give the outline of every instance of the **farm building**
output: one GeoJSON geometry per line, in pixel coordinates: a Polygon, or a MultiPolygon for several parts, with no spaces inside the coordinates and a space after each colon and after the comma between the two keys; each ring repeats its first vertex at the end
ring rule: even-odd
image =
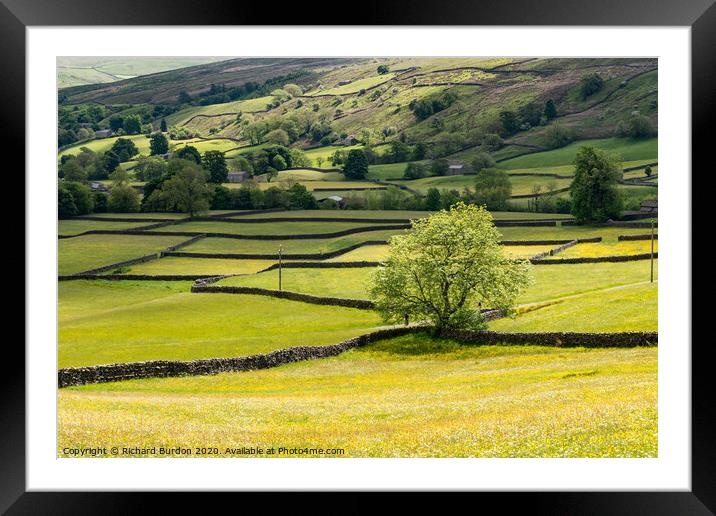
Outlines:
{"type": "Polygon", "coordinates": [[[112,136],[112,130],[108,129],[102,129],[104,130],[99,130],[95,131],[95,136],[98,138],[106,138],[112,136]]]}
{"type": "Polygon", "coordinates": [[[103,184],[98,182],[94,182],[90,183],[90,188],[92,192],[107,192],[108,188],[103,184]]]}
{"type": "Polygon", "coordinates": [[[345,207],[346,203],[345,199],[343,197],[337,196],[330,196],[325,198],[318,201],[319,202],[320,202],[330,201],[336,204],[339,208],[341,208],[345,207]]]}
{"type": "Polygon", "coordinates": [[[227,176],[227,181],[230,183],[241,183],[249,179],[250,177],[249,173],[245,171],[236,171],[232,172],[229,172],[227,176]]]}
{"type": "Polygon", "coordinates": [[[455,163],[450,163],[446,175],[463,175],[465,172],[464,165],[463,163],[453,162],[455,163]]]}
{"type": "Polygon", "coordinates": [[[342,86],[350,84],[353,81],[349,80],[344,80],[339,82],[338,81],[338,86],[342,86]]]}

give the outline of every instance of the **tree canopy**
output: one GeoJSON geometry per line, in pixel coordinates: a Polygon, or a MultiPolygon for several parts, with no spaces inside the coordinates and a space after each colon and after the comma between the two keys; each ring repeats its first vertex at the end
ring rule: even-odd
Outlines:
{"type": "Polygon", "coordinates": [[[169,148],[168,141],[165,135],[161,133],[156,133],[151,135],[150,142],[150,147],[151,155],[162,155],[168,152],[169,148]]]}
{"type": "Polygon", "coordinates": [[[391,237],[389,255],[383,266],[374,273],[370,290],[378,311],[386,322],[401,323],[407,316],[414,321],[426,321],[431,323],[437,332],[449,328],[481,329],[485,325],[479,307],[510,309],[519,293],[530,284],[530,265],[528,261],[507,258],[500,243],[501,235],[494,225],[491,214],[483,208],[458,202],[449,211],[443,210],[429,217],[414,221],[412,229],[403,235],[391,237]]]}
{"type": "Polygon", "coordinates": [[[352,149],[348,154],[343,169],[345,177],[351,179],[361,179],[365,178],[368,172],[368,162],[366,157],[362,150],[358,149],[352,149]]]}
{"type": "Polygon", "coordinates": [[[614,157],[602,150],[587,146],[582,146],[578,151],[574,160],[575,170],[575,175],[570,187],[572,199],[572,212],[578,223],[591,222],[603,222],[609,219],[617,219],[621,214],[623,202],[617,185],[621,174],[621,167],[614,157]]]}

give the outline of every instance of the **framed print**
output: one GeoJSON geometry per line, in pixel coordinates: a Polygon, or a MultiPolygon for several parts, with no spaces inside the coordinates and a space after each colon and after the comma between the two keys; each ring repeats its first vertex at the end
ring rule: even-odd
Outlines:
{"type": "MultiPolygon", "coordinates": [[[[256,5],[244,12],[218,1],[200,13],[188,2],[112,5],[5,1],[1,9],[4,58],[3,112],[10,148],[26,150],[26,350],[5,377],[2,506],[9,514],[95,512],[108,505],[131,512],[153,491],[468,491],[500,499],[512,495],[539,513],[710,514],[714,511],[712,409],[704,344],[692,337],[692,219],[692,168],[706,168],[707,137],[713,116],[715,7],[710,2],[606,5],[554,2],[539,8],[516,1],[481,7],[473,3],[361,6],[350,25],[278,14],[256,5]]],[[[365,506],[353,497],[353,513],[365,506]]]]}

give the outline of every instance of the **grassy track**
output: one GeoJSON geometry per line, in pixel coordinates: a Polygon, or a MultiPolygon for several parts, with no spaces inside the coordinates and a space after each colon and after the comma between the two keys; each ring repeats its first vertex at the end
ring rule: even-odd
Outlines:
{"type": "Polygon", "coordinates": [[[642,283],[600,291],[596,291],[574,298],[553,301],[542,307],[535,306],[513,319],[501,319],[490,323],[490,329],[497,331],[530,332],[555,331],[589,331],[600,332],[623,331],[657,331],[658,295],[658,284],[642,283]]]}
{"type": "Polygon", "coordinates": [[[657,349],[607,349],[595,350],[505,346],[477,347],[412,335],[353,350],[335,358],[293,364],[268,370],[200,377],[140,380],[62,389],[59,394],[59,447],[112,446],[120,436],[124,445],[149,446],[179,443],[184,446],[218,446],[223,454],[227,446],[344,447],[346,457],[655,457],[657,453],[657,349]]]}
{"type": "Polygon", "coordinates": [[[87,235],[58,241],[58,271],[59,275],[72,274],[128,260],[157,252],[184,240],[188,237],[168,236],[108,235],[87,235]]]}
{"type": "Polygon", "coordinates": [[[162,359],[190,359],[249,355],[297,345],[319,345],[332,344],[369,331],[381,322],[373,312],[346,308],[321,306],[260,296],[221,294],[195,294],[189,292],[189,282],[74,281],[59,283],[59,367],[73,367],[97,364],[162,359]]]}

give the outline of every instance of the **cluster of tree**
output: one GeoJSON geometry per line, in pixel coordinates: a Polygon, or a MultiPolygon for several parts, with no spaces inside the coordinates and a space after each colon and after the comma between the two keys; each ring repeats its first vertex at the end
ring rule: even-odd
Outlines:
{"type": "Polygon", "coordinates": [[[251,144],[256,145],[268,142],[286,146],[302,138],[325,145],[329,145],[338,139],[339,135],[334,132],[331,126],[329,114],[325,112],[321,113],[310,111],[299,111],[283,117],[273,117],[257,121],[250,115],[241,115],[239,122],[242,136],[249,140],[251,144]]]}
{"type": "Polygon", "coordinates": [[[136,146],[130,139],[118,138],[110,149],[103,153],[97,153],[86,147],[81,147],[77,155],[69,154],[63,155],[60,160],[59,177],[71,181],[82,182],[88,180],[96,180],[107,179],[110,173],[116,169],[121,162],[128,161],[139,152],[136,146]]]}
{"type": "Polygon", "coordinates": [[[173,140],[183,140],[190,139],[194,138],[197,134],[193,131],[184,127],[179,127],[179,128],[172,126],[168,131],[169,138],[173,140]]]}
{"type": "Polygon", "coordinates": [[[604,85],[604,80],[597,72],[583,76],[581,80],[579,92],[582,100],[585,100],[592,95],[596,93],[602,89],[604,85]]]}
{"type": "Polygon", "coordinates": [[[291,168],[299,168],[312,166],[310,159],[306,157],[305,153],[299,149],[295,148],[289,148],[282,145],[274,145],[258,150],[244,153],[233,161],[236,170],[242,170],[256,175],[267,174],[269,182],[279,171],[291,168]]]}
{"type": "Polygon", "coordinates": [[[117,134],[127,134],[131,135],[135,134],[139,134],[143,132],[142,121],[141,117],[137,114],[125,115],[127,116],[117,115],[113,115],[108,119],[110,129],[117,134]]]}
{"type": "Polygon", "coordinates": [[[539,125],[545,125],[557,116],[556,106],[553,100],[549,99],[544,104],[533,101],[522,106],[516,111],[502,111],[499,115],[499,132],[502,137],[509,137],[520,131],[524,131],[539,125]]]}
{"type": "Polygon", "coordinates": [[[90,188],[81,182],[69,181],[60,181],[58,185],[58,217],[61,219],[79,215],[85,215],[91,213],[95,206],[93,197],[90,188]]]}
{"type": "Polygon", "coordinates": [[[275,77],[267,80],[260,84],[252,81],[240,85],[227,88],[225,84],[211,84],[208,90],[200,92],[195,100],[187,91],[180,91],[178,99],[179,104],[209,105],[229,102],[242,99],[265,96],[277,88],[285,88],[290,84],[297,79],[304,81],[315,75],[311,72],[306,70],[298,70],[285,75],[275,77]]]}
{"type": "Polygon", "coordinates": [[[574,131],[558,124],[553,124],[546,129],[544,137],[544,145],[548,148],[553,149],[565,146],[574,141],[575,137],[574,131]]]}
{"type": "Polygon", "coordinates": [[[649,117],[641,114],[637,111],[633,111],[626,119],[619,122],[616,128],[616,136],[620,137],[641,138],[651,137],[655,135],[656,131],[649,117]]]}
{"type": "MultiPolygon", "coordinates": [[[[128,108],[124,106],[105,106],[97,104],[70,105],[60,106],[58,110],[58,146],[65,146],[80,141],[91,139],[95,137],[95,131],[101,129],[110,129],[118,135],[148,133],[152,132],[154,126],[164,118],[177,110],[178,106],[161,104],[153,105],[134,105],[128,108]]],[[[165,131],[166,127],[161,129],[165,131]]]]}
{"type": "Polygon", "coordinates": [[[389,66],[385,64],[381,65],[380,64],[377,68],[377,72],[379,75],[383,75],[389,73],[389,66]]]}
{"type": "Polygon", "coordinates": [[[94,104],[86,105],[60,106],[58,110],[58,146],[62,147],[76,142],[94,138],[95,134],[95,129],[99,129],[99,123],[107,116],[108,110],[105,106],[94,104]]]}
{"type": "Polygon", "coordinates": [[[454,91],[448,90],[435,95],[431,95],[419,100],[414,99],[410,102],[409,107],[413,112],[415,116],[418,120],[424,120],[434,114],[444,110],[451,106],[457,99],[457,95],[454,91]]]}
{"type": "Polygon", "coordinates": [[[317,209],[319,205],[316,199],[304,186],[299,183],[288,184],[284,183],[280,186],[272,186],[265,190],[261,190],[255,183],[247,183],[236,189],[231,189],[221,186],[215,186],[210,208],[220,210],[238,210],[284,208],[289,209],[317,209]]]}
{"type": "Polygon", "coordinates": [[[140,208],[140,193],[129,184],[128,173],[118,166],[109,176],[113,184],[109,195],[103,192],[94,192],[84,183],[80,181],[64,179],[58,183],[58,215],[60,219],[68,218],[73,216],[107,212],[124,213],[138,212],[140,208]]]}

